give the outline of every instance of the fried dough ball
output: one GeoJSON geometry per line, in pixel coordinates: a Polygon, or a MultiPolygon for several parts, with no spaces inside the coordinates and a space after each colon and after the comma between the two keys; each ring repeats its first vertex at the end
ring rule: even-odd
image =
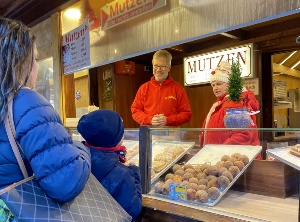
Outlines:
{"type": "Polygon", "coordinates": [[[242,161],[246,166],[249,162],[249,160],[248,156],[244,155],[241,155],[238,160],[242,161]]]}
{"type": "Polygon", "coordinates": [[[189,183],[187,186],[188,189],[194,189],[196,191],[199,189],[198,184],[194,183],[189,183]]]}
{"type": "Polygon", "coordinates": [[[161,153],[157,154],[154,158],[155,161],[161,161],[169,163],[173,162],[171,161],[176,158],[175,154],[169,153],[161,153]]]}
{"type": "Polygon", "coordinates": [[[207,176],[208,174],[208,169],[207,168],[203,170],[203,174],[204,172],[207,176]]]}
{"type": "Polygon", "coordinates": [[[187,199],[190,200],[195,200],[195,196],[196,192],[194,189],[187,189],[187,199]]]}
{"type": "Polygon", "coordinates": [[[174,182],[175,181],[170,179],[166,181],[165,180],[165,184],[170,185],[168,184],[174,182]]]}
{"type": "Polygon", "coordinates": [[[217,177],[213,175],[209,175],[208,177],[207,175],[207,180],[209,181],[215,179],[217,179],[217,177]]]}
{"type": "Polygon", "coordinates": [[[198,185],[207,185],[208,181],[207,179],[202,179],[198,180],[198,185]]]}
{"type": "Polygon", "coordinates": [[[220,176],[218,179],[219,188],[224,189],[229,186],[230,182],[230,180],[225,176],[220,176]]]}
{"type": "Polygon", "coordinates": [[[185,173],[189,172],[190,173],[194,174],[195,170],[191,168],[189,168],[185,170],[185,173]]]}
{"type": "Polygon", "coordinates": [[[204,173],[198,173],[200,174],[196,174],[198,175],[196,176],[198,180],[202,179],[206,179],[207,177],[208,176],[204,173]]]}
{"type": "Polygon", "coordinates": [[[183,180],[188,180],[193,177],[195,176],[191,173],[188,172],[186,173],[182,176],[183,180]]]}
{"type": "Polygon", "coordinates": [[[208,175],[212,175],[217,176],[219,171],[219,170],[217,166],[211,166],[207,168],[208,175]]]}
{"type": "Polygon", "coordinates": [[[207,192],[208,188],[206,185],[199,185],[198,188],[198,190],[203,190],[207,192]]]}
{"type": "Polygon", "coordinates": [[[213,200],[217,199],[220,195],[220,192],[218,188],[214,187],[210,187],[208,190],[208,195],[209,199],[213,200]]]}
{"type": "Polygon", "coordinates": [[[167,195],[168,195],[169,191],[169,183],[164,183],[162,187],[162,194],[167,195]]]}
{"type": "Polygon", "coordinates": [[[213,187],[219,188],[218,179],[216,178],[217,179],[213,179],[208,182],[207,185],[208,188],[213,187]]]}
{"type": "Polygon", "coordinates": [[[193,173],[197,174],[202,172],[201,166],[199,165],[198,165],[194,166],[194,168],[195,172],[193,173]]]}
{"type": "Polygon", "coordinates": [[[223,172],[221,176],[226,176],[230,181],[230,183],[233,179],[233,177],[232,173],[228,172],[230,171],[226,171],[224,172],[223,172]]]}
{"type": "Polygon", "coordinates": [[[190,181],[185,180],[180,183],[182,185],[188,186],[189,182],[190,181]]]}
{"type": "Polygon", "coordinates": [[[236,166],[240,169],[238,170],[242,170],[244,167],[245,166],[243,162],[238,160],[239,161],[235,161],[234,164],[236,166]]]}
{"type": "Polygon", "coordinates": [[[176,175],[183,176],[185,172],[183,171],[185,170],[180,169],[178,170],[174,173],[176,175]]]}
{"type": "Polygon", "coordinates": [[[219,168],[223,167],[224,163],[224,161],[218,161],[216,164],[217,167],[219,168]]]}
{"type": "Polygon", "coordinates": [[[227,171],[228,169],[226,167],[222,167],[218,169],[220,170],[219,171],[218,176],[221,176],[223,172],[227,171]]]}
{"type": "Polygon", "coordinates": [[[228,161],[232,162],[232,163],[236,161],[237,161],[237,159],[232,157],[228,159],[228,161]]]}
{"type": "Polygon", "coordinates": [[[230,157],[229,155],[224,155],[221,157],[221,161],[225,161],[224,162],[228,160],[230,157]]]}
{"type": "Polygon", "coordinates": [[[194,169],[194,166],[191,164],[187,164],[189,163],[183,165],[183,167],[184,170],[191,168],[189,169],[194,169]]]}
{"type": "Polygon", "coordinates": [[[155,184],[154,188],[154,192],[157,193],[162,194],[162,188],[164,184],[164,182],[160,181],[159,181],[155,184]]]}
{"type": "Polygon", "coordinates": [[[182,170],[184,169],[180,166],[182,165],[176,164],[175,164],[172,169],[173,171],[174,174],[177,170],[182,170]]]}
{"type": "Polygon", "coordinates": [[[190,183],[194,183],[198,184],[198,179],[194,177],[190,178],[189,181],[190,183]]]}
{"type": "Polygon", "coordinates": [[[211,164],[205,163],[201,165],[202,172],[207,169],[210,165],[211,164]]]}
{"type": "Polygon", "coordinates": [[[209,199],[208,194],[206,191],[202,190],[198,190],[195,195],[196,200],[202,203],[206,203],[208,200],[209,199]]]}
{"type": "Polygon", "coordinates": [[[174,182],[173,179],[169,179],[164,182],[166,183],[173,183],[174,182]]]}
{"type": "Polygon", "coordinates": [[[236,166],[231,166],[228,170],[233,176],[234,179],[240,172],[239,168],[236,166]]]}
{"type": "Polygon", "coordinates": [[[172,173],[168,173],[165,177],[166,182],[168,179],[173,179],[174,176],[176,176],[172,173]]]}
{"type": "Polygon", "coordinates": [[[233,158],[240,159],[238,158],[242,155],[239,153],[234,153],[230,156],[233,158]]]}
{"type": "Polygon", "coordinates": [[[178,175],[176,175],[173,177],[173,181],[176,183],[181,183],[183,181],[182,176],[178,175]]]}
{"type": "Polygon", "coordinates": [[[233,166],[233,163],[230,161],[225,161],[223,166],[228,169],[229,169],[230,166],[233,166]]]}

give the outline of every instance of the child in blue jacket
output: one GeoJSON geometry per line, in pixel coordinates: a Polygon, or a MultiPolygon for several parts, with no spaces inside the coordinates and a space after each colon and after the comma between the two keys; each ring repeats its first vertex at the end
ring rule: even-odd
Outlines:
{"type": "Polygon", "coordinates": [[[91,171],[100,182],[115,199],[132,217],[134,221],[142,210],[142,196],[140,180],[141,178],[139,168],[133,165],[128,166],[124,165],[125,161],[126,147],[122,146],[124,135],[124,125],[122,120],[118,113],[110,110],[96,110],[81,117],[78,123],[77,130],[81,134],[85,141],[85,145],[90,148],[91,156],[91,162],[92,164],[91,171]]]}

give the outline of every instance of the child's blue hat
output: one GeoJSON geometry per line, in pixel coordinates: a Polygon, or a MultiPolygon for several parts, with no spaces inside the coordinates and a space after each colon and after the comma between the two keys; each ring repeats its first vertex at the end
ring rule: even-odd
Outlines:
{"type": "Polygon", "coordinates": [[[118,113],[114,111],[110,110],[103,109],[101,110],[97,110],[89,113],[81,117],[78,123],[77,130],[86,141],[90,145],[98,147],[102,147],[107,148],[114,147],[120,142],[123,137],[124,133],[124,125],[122,119],[118,113]]]}

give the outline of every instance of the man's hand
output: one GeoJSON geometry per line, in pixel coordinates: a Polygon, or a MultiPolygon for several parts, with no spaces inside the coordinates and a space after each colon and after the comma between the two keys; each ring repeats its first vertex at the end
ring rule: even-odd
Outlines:
{"type": "Polygon", "coordinates": [[[166,125],[166,121],[167,121],[165,116],[163,115],[165,114],[156,114],[158,115],[154,115],[152,119],[151,124],[154,126],[164,126],[166,125]]]}

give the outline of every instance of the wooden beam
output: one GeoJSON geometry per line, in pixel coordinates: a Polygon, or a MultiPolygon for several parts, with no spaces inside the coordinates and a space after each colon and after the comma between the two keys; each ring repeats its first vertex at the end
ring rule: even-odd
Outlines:
{"type": "Polygon", "coordinates": [[[16,9],[11,11],[10,9],[5,15],[5,16],[10,18],[20,20],[27,25],[31,27],[35,25],[49,17],[56,12],[59,12],[74,4],[80,0],[50,0],[52,1],[46,0],[30,0],[25,2],[27,3],[23,3],[21,0],[18,0],[19,4],[17,8],[16,9]]]}
{"type": "Polygon", "coordinates": [[[296,69],[290,69],[292,68],[288,67],[275,63],[273,63],[273,73],[277,73],[289,75],[295,77],[300,78],[300,71],[294,70],[296,69]]]}
{"type": "Polygon", "coordinates": [[[237,29],[239,30],[235,30],[227,32],[221,33],[221,35],[237,40],[246,40],[248,36],[248,32],[241,29],[237,29]]]}
{"type": "Polygon", "coordinates": [[[9,17],[10,14],[14,13],[14,12],[19,10],[25,6],[31,3],[34,0],[13,0],[15,1],[10,1],[8,5],[6,5],[2,8],[0,8],[0,15],[4,16],[5,17],[9,17]]]}
{"type": "MultiPolygon", "coordinates": [[[[289,30],[298,29],[299,29],[299,12],[296,18],[295,18],[280,22],[279,20],[276,24],[276,20],[273,20],[272,23],[274,24],[270,24],[266,23],[266,25],[258,27],[259,28],[252,28],[252,29],[248,31],[249,35],[249,38],[255,38],[261,36],[270,36],[271,34],[284,32],[289,30]]],[[[252,27],[247,27],[247,29],[251,28],[252,27]]]]}

